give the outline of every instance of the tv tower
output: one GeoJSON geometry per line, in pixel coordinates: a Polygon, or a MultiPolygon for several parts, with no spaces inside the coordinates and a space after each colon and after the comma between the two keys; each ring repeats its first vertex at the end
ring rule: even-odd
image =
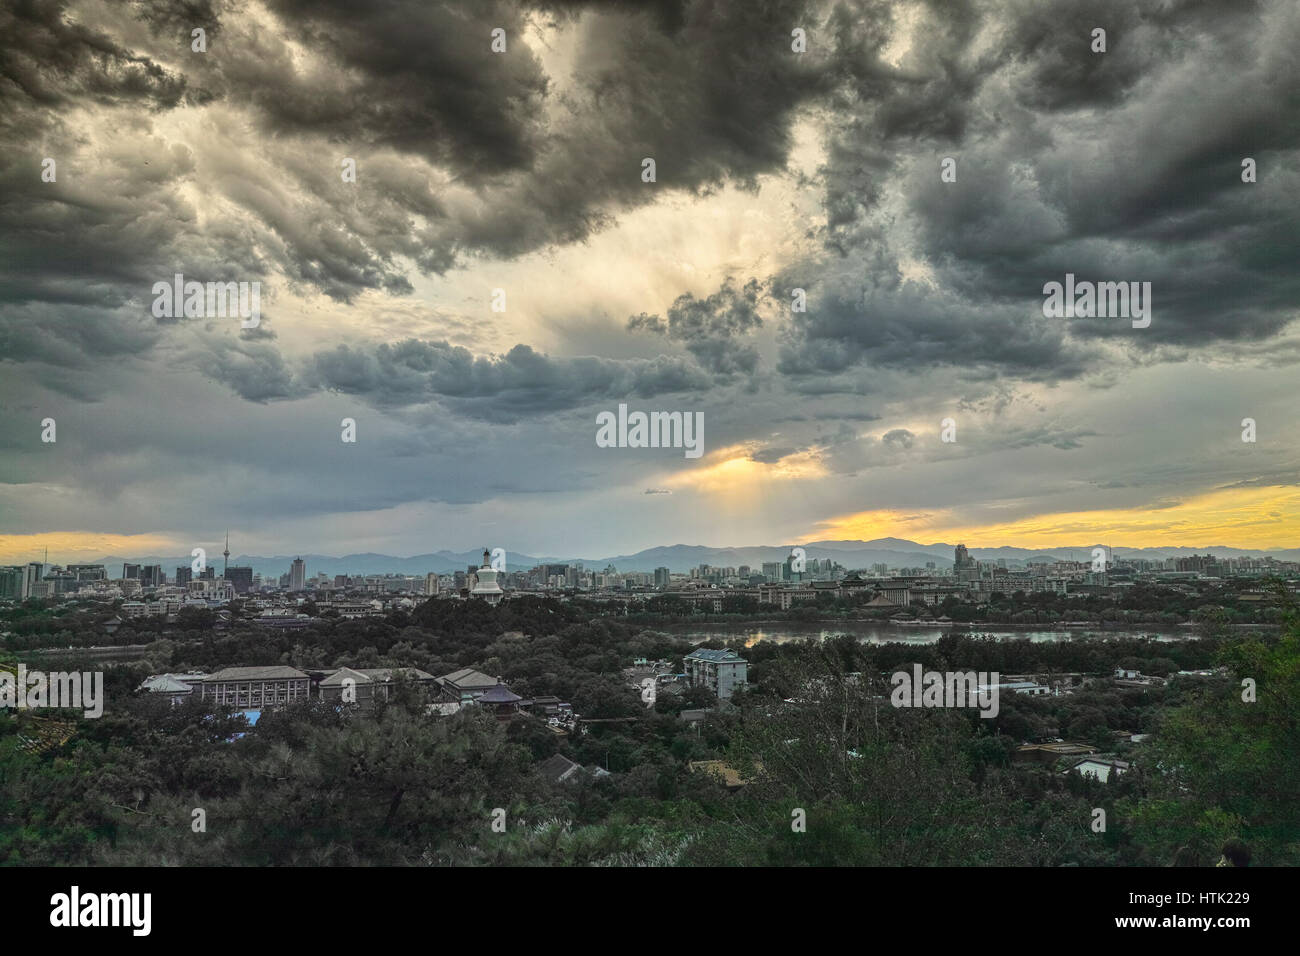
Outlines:
{"type": "Polygon", "coordinates": [[[227,576],[229,552],[229,534],[227,529],[225,543],[225,549],[223,552],[223,580],[227,576]]]}

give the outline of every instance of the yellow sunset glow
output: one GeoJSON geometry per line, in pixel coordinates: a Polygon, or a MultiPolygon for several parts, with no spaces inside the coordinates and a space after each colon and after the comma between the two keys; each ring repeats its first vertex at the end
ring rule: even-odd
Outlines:
{"type": "Polygon", "coordinates": [[[775,462],[765,463],[752,460],[750,448],[740,445],[719,450],[707,456],[703,465],[678,472],[662,480],[665,486],[676,489],[687,488],[708,493],[718,493],[732,496],[757,495],[764,483],[823,477],[826,472],[817,456],[812,451],[787,456],[775,462]]]}
{"type": "Polygon", "coordinates": [[[825,521],[804,540],[869,539],[892,536],[921,541],[942,540],[986,547],[1005,546],[1031,548],[1102,543],[1126,547],[1200,547],[1224,545],[1246,548],[1271,549],[1300,547],[1300,490],[1292,486],[1216,490],[1163,507],[1048,513],[1004,523],[980,524],[962,523],[949,508],[914,517],[898,511],[865,511],[825,521]]]}
{"type": "Polygon", "coordinates": [[[155,534],[126,535],[85,532],[52,532],[48,533],[0,535],[0,563],[19,564],[42,560],[47,547],[51,563],[65,564],[86,563],[111,555],[187,554],[191,547],[178,545],[166,536],[155,534]]]}

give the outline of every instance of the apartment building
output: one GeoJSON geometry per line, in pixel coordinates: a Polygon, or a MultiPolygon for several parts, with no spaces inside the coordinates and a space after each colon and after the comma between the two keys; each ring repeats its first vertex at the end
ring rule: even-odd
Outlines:
{"type": "Polygon", "coordinates": [[[705,686],[714,692],[720,700],[729,699],[736,689],[747,685],[747,661],[731,650],[698,649],[684,658],[684,669],[689,683],[693,686],[705,686]]]}

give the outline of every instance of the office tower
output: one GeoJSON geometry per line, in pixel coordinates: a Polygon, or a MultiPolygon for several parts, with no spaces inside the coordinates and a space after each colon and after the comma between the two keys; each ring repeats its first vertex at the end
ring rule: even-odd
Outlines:
{"type": "Polygon", "coordinates": [[[175,576],[175,582],[178,586],[185,587],[192,579],[192,566],[177,566],[175,576]]]}
{"type": "Polygon", "coordinates": [[[666,588],[670,582],[671,573],[669,568],[665,567],[660,567],[655,569],[654,574],[654,585],[658,588],[666,588]]]}
{"type": "Polygon", "coordinates": [[[540,570],[543,583],[549,583],[551,577],[556,575],[565,576],[567,572],[567,565],[548,563],[539,565],[540,570]]]}
{"type": "Polygon", "coordinates": [[[162,586],[163,582],[163,576],[161,566],[157,565],[149,565],[147,566],[140,566],[138,576],[140,578],[142,588],[147,588],[151,587],[156,588],[162,586]]]}
{"type": "Polygon", "coordinates": [[[106,570],[102,564],[77,564],[67,566],[67,572],[73,575],[79,582],[83,581],[106,580],[107,576],[106,570]]]}
{"type": "Polygon", "coordinates": [[[25,565],[24,576],[23,592],[22,596],[24,599],[32,595],[33,590],[43,578],[44,570],[44,564],[37,562],[33,562],[25,565]]]}
{"type": "Polygon", "coordinates": [[[50,597],[62,595],[76,591],[78,586],[76,577],[57,567],[52,567],[42,579],[43,589],[40,596],[50,597]]]}
{"type": "Polygon", "coordinates": [[[426,575],[424,592],[426,596],[433,596],[439,594],[439,578],[437,573],[430,572],[426,575]]]}
{"type": "Polygon", "coordinates": [[[302,591],[305,587],[305,564],[301,557],[297,557],[292,563],[290,571],[289,589],[293,591],[302,591]]]}
{"type": "Polygon", "coordinates": [[[19,566],[0,567],[0,599],[20,600],[23,596],[25,569],[19,566]]]}
{"type": "Polygon", "coordinates": [[[246,594],[251,590],[253,581],[253,570],[251,566],[236,566],[226,568],[225,578],[236,594],[246,594]]]}

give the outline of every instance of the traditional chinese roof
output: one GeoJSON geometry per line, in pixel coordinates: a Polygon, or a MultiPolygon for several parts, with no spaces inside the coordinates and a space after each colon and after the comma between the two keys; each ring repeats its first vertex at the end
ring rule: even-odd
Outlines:
{"type": "Polygon", "coordinates": [[[460,689],[467,690],[494,686],[499,683],[496,679],[471,668],[464,668],[449,674],[445,675],[439,679],[444,685],[453,685],[460,689]]]}
{"type": "Polygon", "coordinates": [[[519,702],[522,698],[512,692],[503,684],[497,684],[496,686],[488,690],[478,698],[479,703],[494,704],[506,704],[519,702]]]}

